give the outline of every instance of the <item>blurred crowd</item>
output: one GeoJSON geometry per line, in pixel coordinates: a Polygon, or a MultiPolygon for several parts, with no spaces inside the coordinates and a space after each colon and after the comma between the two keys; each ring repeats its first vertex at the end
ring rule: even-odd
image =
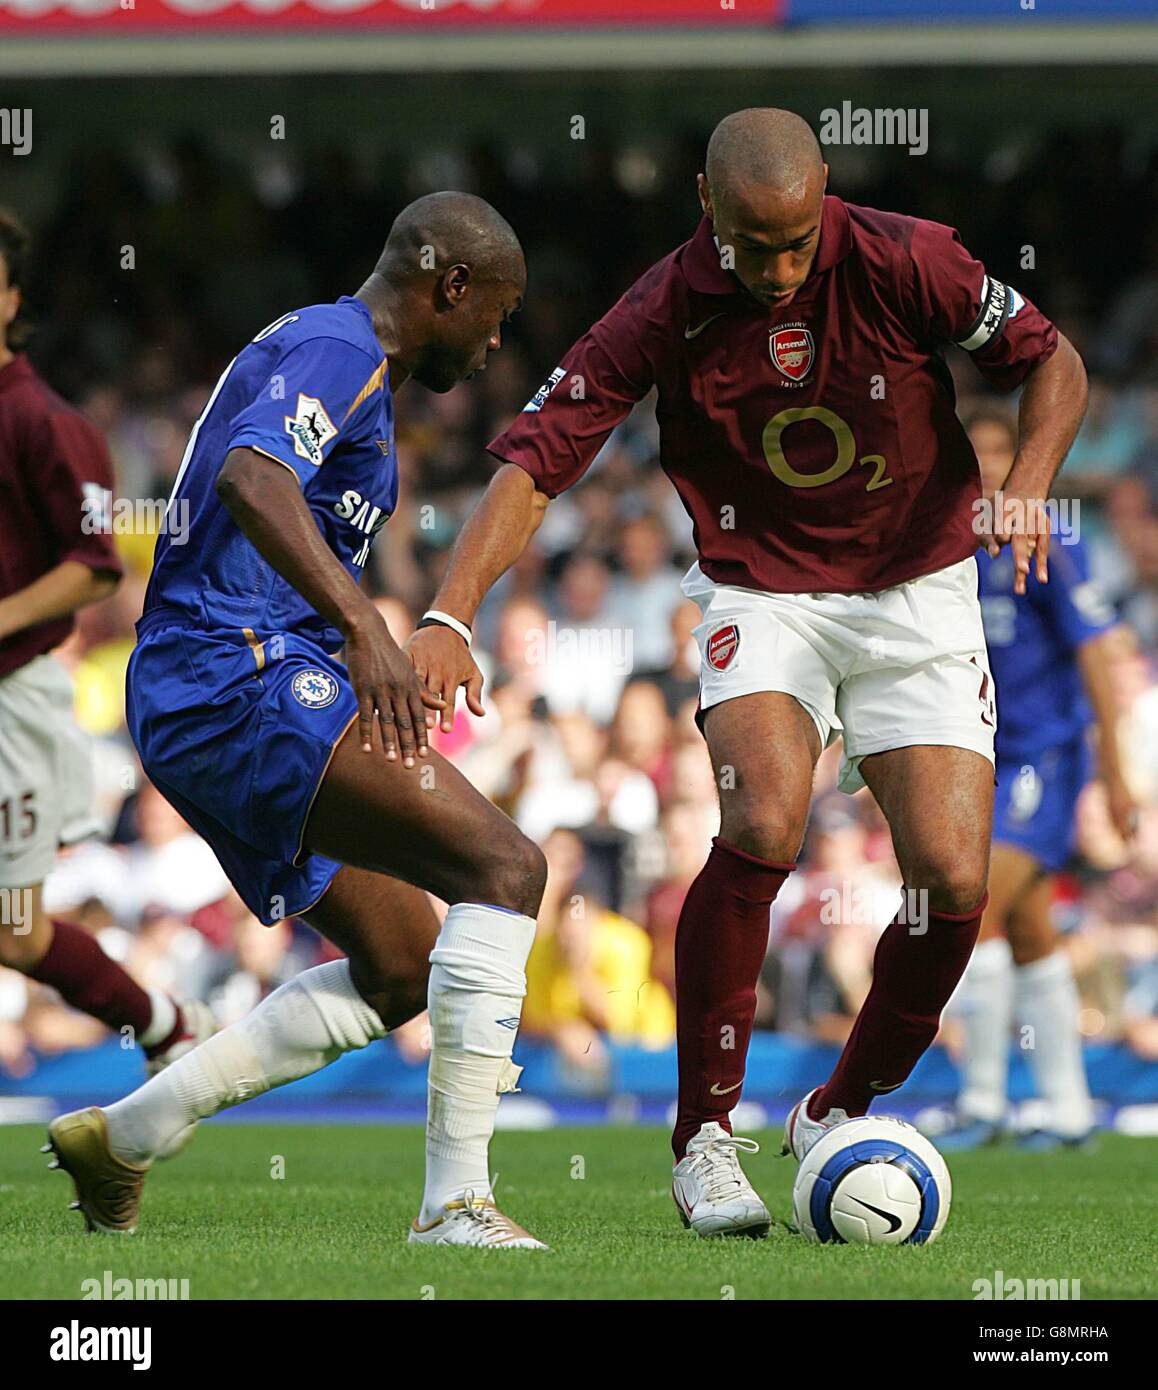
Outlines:
{"type": "MultiPolygon", "coordinates": [[[[516,146],[360,162],[342,150],[292,152],[253,166],[190,139],[133,155],[85,150],[36,236],[31,355],[52,383],[85,409],[107,434],[122,498],[167,498],[190,430],[226,360],[262,326],[288,308],[354,291],[372,265],[394,209],[433,186],[468,187],[495,202],[523,235],[531,273],[526,305],[484,377],[439,397],[412,383],[399,400],[400,505],[374,550],[368,579],[399,642],[431,600],[451,543],[493,468],[484,446],[532,394],[568,345],[645,267],[693,232],[699,214],[693,189],[706,131],[649,150],[591,143],[561,171],[516,146]],[[134,248],[132,271],[110,248],[134,248]]],[[[484,718],[460,710],[454,731],[434,741],[547,852],[550,876],[529,973],[524,1032],[554,1041],[574,1075],[597,1083],[617,1042],[662,1049],[674,1039],[673,935],[685,892],[702,865],[718,822],[713,773],[696,724],[698,611],[678,589],[692,556],[689,521],[658,465],[655,414],[646,400],[611,438],[584,483],[552,504],[532,547],[485,601],[475,632],[486,683],[484,718]]],[[[1158,159],[1110,130],[973,153],[968,170],[926,159],[834,166],[834,190],[851,199],[955,224],[969,247],[1052,315],[1085,355],[1093,379],[1089,414],[1056,491],[1081,503],[1080,524],[1097,576],[1120,615],[1113,662],[1130,774],[1145,808],[1134,844],[1118,840],[1097,781],[1082,793],[1078,855],[1060,881],[1056,909],[1078,968],[1084,1035],[1158,1056],[1158,159]]],[[[84,923],[143,982],[208,1000],[224,1023],[329,949],[300,921],[263,929],[235,896],[211,853],[141,776],[123,721],[123,677],[150,563],[152,536],[141,531],[119,537],[128,572],[117,595],[86,611],[61,655],[76,676],[79,716],[95,737],[106,837],[65,851],[45,888],[48,910],[84,923]]],[[[829,749],[817,769],[814,812],[798,867],[775,904],[757,1025],[810,1038],[843,1041],[868,987],[874,940],[896,911],[900,881],[885,823],[870,797],[835,792],[838,748],[829,749]]],[[[12,973],[0,971],[0,1071],[28,1072],[35,1055],[93,1043],[101,1029],[12,973]]],[[[965,358],[950,360],[964,413],[991,400],[965,358]]],[[[407,1056],[420,1057],[427,1042],[419,1019],[398,1037],[407,1056]]]]}

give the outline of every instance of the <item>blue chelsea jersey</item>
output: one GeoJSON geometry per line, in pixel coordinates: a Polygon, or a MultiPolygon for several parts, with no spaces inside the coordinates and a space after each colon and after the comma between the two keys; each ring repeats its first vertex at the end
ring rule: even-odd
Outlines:
{"type": "Polygon", "coordinates": [[[996,746],[998,757],[1024,757],[1034,751],[1061,745],[1080,737],[1092,719],[1077,658],[1081,645],[1114,625],[1115,613],[1089,575],[1087,552],[1080,543],[1051,547],[1048,584],[1039,584],[1031,568],[1024,597],[1013,594],[1014,562],[1008,546],[994,559],[983,550],[978,552],[979,592],[991,669],[995,680],[998,716],[996,746]]]}
{"type": "Polygon", "coordinates": [[[356,298],[344,297],[335,303],[310,306],[284,315],[259,333],[225,369],[188,441],[156,549],[144,612],[161,606],[187,613],[190,624],[209,629],[248,628],[260,636],[276,632],[297,633],[333,652],[342,646],[343,638],[257,551],[235,524],[215,492],[215,483],[229,451],[249,446],[290,469],[298,477],[307,505],[327,544],[355,580],[360,580],[375,536],[396,507],[398,484],[387,361],[376,337],[368,308],[356,298]]]}

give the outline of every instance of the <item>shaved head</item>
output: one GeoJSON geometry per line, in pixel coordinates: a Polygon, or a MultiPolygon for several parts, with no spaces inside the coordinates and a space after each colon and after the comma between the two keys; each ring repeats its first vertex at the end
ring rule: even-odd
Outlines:
{"type": "Polygon", "coordinates": [[[810,180],[822,179],[824,162],[817,137],[805,120],[793,112],[776,108],[751,108],[728,115],[717,125],[709,140],[705,170],[708,183],[717,198],[726,197],[727,191],[736,186],[753,185],[773,189],[790,197],[802,197],[810,180]]]}
{"type": "Polygon", "coordinates": [[[771,307],[787,307],[809,275],[819,242],[827,172],[817,137],[804,119],[792,112],[775,108],[750,108],[728,115],[715,127],[708,145],[705,170],[697,179],[701,206],[713,225],[723,264],[755,299],[771,307]]]}
{"type": "Polygon", "coordinates": [[[412,376],[434,391],[443,392],[485,368],[488,355],[500,347],[502,327],[521,305],[527,278],[523,251],[511,225],[486,201],[468,193],[449,191],[427,195],[407,205],[395,219],[376,267],[357,295],[370,309],[379,341],[391,364],[391,388],[412,376]]]}
{"type": "Polygon", "coordinates": [[[487,201],[468,193],[448,191],[427,195],[409,204],[395,219],[375,271],[395,283],[425,273],[441,274],[454,265],[468,266],[476,280],[511,284],[522,290],[526,279],[524,256],[517,236],[508,222],[487,201]]]}

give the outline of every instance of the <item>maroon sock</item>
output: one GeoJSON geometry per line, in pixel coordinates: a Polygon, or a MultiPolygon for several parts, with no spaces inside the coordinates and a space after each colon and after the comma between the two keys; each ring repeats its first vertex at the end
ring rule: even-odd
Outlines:
{"type": "Polygon", "coordinates": [[[46,954],[28,973],[30,977],[55,989],[69,1005],[93,1016],[115,1031],[129,1026],[137,1038],[146,1031],[152,1018],[152,1006],[148,993],[104,952],[94,937],[71,923],[54,918],[52,940],[46,954]]]}
{"type": "Polygon", "coordinates": [[[706,865],[690,887],[679,918],[675,946],[679,1099],[672,1145],[677,1161],[684,1156],[687,1143],[705,1122],[716,1121],[730,1132],[729,1113],[740,1097],[756,1004],[756,985],[767,948],[770,906],[794,865],[769,863],[716,838],[706,865]]]}
{"type": "Polygon", "coordinates": [[[962,975],[975,945],[987,894],[972,911],[957,914],[928,911],[924,931],[916,932],[899,914],[881,936],[875,952],[872,985],[831,1078],[816,1092],[807,1110],[813,1119],[822,1118],[832,1107],[843,1109],[851,1116],[865,1115],[874,1097],[900,1088],[937,1034],[941,1013],[962,975]]]}

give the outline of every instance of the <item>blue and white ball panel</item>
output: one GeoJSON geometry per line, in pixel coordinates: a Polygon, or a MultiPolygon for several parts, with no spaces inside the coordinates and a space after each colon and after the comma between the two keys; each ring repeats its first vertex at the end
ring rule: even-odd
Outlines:
{"type": "Polygon", "coordinates": [[[946,1222],[951,1196],[951,1182],[942,1157],[926,1139],[904,1121],[890,1117],[861,1117],[834,1127],[805,1156],[796,1180],[793,1202],[801,1232],[819,1242],[896,1244],[934,1241],[946,1222]]]}
{"type": "Polygon", "coordinates": [[[335,861],[304,851],[301,841],[309,811],[334,749],[357,712],[357,703],[344,666],[309,640],[292,634],[274,634],[259,642],[240,633],[165,626],[146,632],[131,656],[127,684],[127,719],[148,777],[212,848],[246,905],[268,925],[316,903],[340,866],[335,861]]]}
{"type": "MultiPolygon", "coordinates": [[[[894,1217],[903,1224],[881,1232],[884,1238],[921,1243],[928,1239],[939,1213],[939,1198],[935,1181],[925,1164],[902,1145],[893,1142],[868,1140],[848,1145],[828,1160],[815,1178],[809,1198],[809,1212],[812,1226],[821,1242],[847,1239],[847,1207],[850,1202],[864,1204],[859,1183],[856,1196],[845,1195],[845,1212],[834,1210],[834,1199],[846,1178],[866,1165],[876,1168],[894,1165],[908,1180],[878,1194],[882,1197],[900,1197],[903,1204],[912,1204],[913,1209],[907,1221],[894,1217]]],[[[878,1215],[877,1223],[868,1222],[869,1239],[877,1224],[886,1225],[878,1215]]],[[[873,1208],[866,1206],[866,1217],[873,1208]]]]}

